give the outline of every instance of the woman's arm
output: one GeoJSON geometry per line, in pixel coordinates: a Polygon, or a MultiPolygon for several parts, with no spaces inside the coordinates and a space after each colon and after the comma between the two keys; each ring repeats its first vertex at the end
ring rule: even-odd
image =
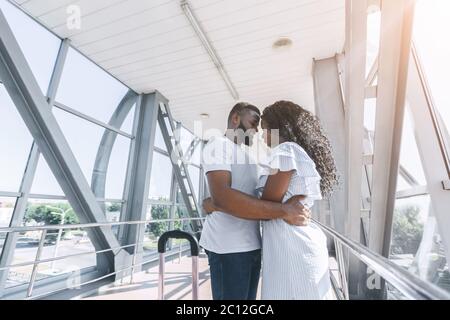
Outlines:
{"type": "Polygon", "coordinates": [[[268,176],[261,199],[269,201],[281,203],[288,189],[290,182],[292,176],[294,172],[294,170],[287,172],[283,172],[279,171],[275,174],[268,176]]]}
{"type": "MultiPolygon", "coordinates": [[[[288,189],[294,170],[287,172],[278,171],[278,173],[269,176],[266,183],[262,197],[261,199],[276,202],[282,202],[288,189]]],[[[290,220],[284,219],[287,223],[293,225],[290,220]]],[[[308,216],[306,222],[309,222],[309,216],[308,216]]]]}

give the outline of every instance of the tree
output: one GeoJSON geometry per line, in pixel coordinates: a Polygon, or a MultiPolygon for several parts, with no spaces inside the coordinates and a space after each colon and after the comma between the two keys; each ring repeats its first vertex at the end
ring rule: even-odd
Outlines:
{"type": "Polygon", "coordinates": [[[406,206],[395,210],[394,215],[392,239],[391,254],[416,254],[422,238],[424,226],[419,220],[420,208],[416,206],[406,206]]]}
{"type": "MultiPolygon", "coordinates": [[[[169,219],[170,206],[164,205],[156,205],[151,207],[151,215],[153,220],[165,219],[169,219]]],[[[163,222],[159,223],[152,223],[147,225],[147,232],[151,232],[157,238],[161,236],[164,232],[168,231],[168,222],[163,222]]],[[[181,227],[181,222],[177,220],[174,224],[174,229],[180,229],[181,227]]]]}
{"type": "Polygon", "coordinates": [[[107,211],[110,212],[117,212],[121,210],[121,204],[119,203],[111,203],[111,204],[107,206],[107,211]]]}
{"type": "MultiPolygon", "coordinates": [[[[71,208],[67,203],[63,203],[51,204],[41,203],[43,204],[33,204],[28,207],[26,211],[24,220],[28,223],[34,220],[38,223],[42,223],[46,225],[56,225],[61,224],[61,218],[62,218],[60,214],[54,214],[52,209],[48,206],[52,206],[66,211],[71,208]]],[[[75,214],[73,210],[69,210],[65,216],[64,221],[65,224],[78,224],[79,222],[78,218],[75,214]]],[[[49,230],[49,233],[53,234],[58,230],[49,230]]],[[[67,230],[64,230],[63,233],[64,235],[67,230]]]]}

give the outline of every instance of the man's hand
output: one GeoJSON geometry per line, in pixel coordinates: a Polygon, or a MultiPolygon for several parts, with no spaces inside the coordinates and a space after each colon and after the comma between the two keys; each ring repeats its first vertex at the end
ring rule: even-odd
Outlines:
{"type": "Polygon", "coordinates": [[[295,196],[290,198],[287,202],[283,204],[283,209],[286,213],[283,219],[289,224],[299,226],[306,226],[310,223],[311,212],[308,207],[304,207],[300,202],[305,199],[305,196],[295,196]]]}
{"type": "Polygon", "coordinates": [[[215,207],[211,197],[204,199],[202,205],[203,209],[206,214],[210,214],[215,211],[217,211],[217,208],[215,207]]]}

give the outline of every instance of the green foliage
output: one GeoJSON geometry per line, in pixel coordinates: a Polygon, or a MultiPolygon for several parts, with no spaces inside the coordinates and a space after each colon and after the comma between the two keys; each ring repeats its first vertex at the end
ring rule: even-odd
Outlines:
{"type": "MultiPolygon", "coordinates": [[[[153,220],[165,219],[169,219],[170,206],[164,205],[154,205],[151,209],[151,215],[153,220]]],[[[168,231],[168,227],[169,223],[167,222],[164,222],[160,223],[155,223],[149,224],[148,223],[146,232],[151,232],[155,237],[156,238],[160,237],[164,232],[168,231]]],[[[177,220],[174,224],[174,229],[181,229],[181,222],[177,220]]]]}
{"type": "Polygon", "coordinates": [[[106,207],[106,210],[109,212],[117,212],[121,210],[121,204],[119,203],[112,203],[110,204],[106,207]]]}
{"type": "MultiPolygon", "coordinates": [[[[26,211],[24,220],[28,223],[34,220],[35,222],[39,223],[43,223],[46,225],[56,225],[61,224],[62,215],[60,213],[62,209],[65,213],[64,224],[78,224],[79,222],[78,218],[74,212],[71,208],[67,203],[48,204],[42,203],[44,204],[33,204],[28,207],[26,211]],[[52,209],[54,208],[59,208],[60,210],[52,209]]],[[[49,233],[53,233],[58,230],[49,230],[49,233]]],[[[63,234],[67,231],[65,230],[63,234]]]]}
{"type": "Polygon", "coordinates": [[[419,220],[420,208],[416,206],[406,206],[395,210],[394,216],[392,237],[391,254],[416,254],[422,238],[424,226],[419,220]]]}

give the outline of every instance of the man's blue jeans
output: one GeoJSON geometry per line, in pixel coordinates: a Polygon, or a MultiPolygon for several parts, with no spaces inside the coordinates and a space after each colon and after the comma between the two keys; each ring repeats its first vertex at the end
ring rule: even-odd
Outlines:
{"type": "Polygon", "coordinates": [[[207,251],[210,269],[213,300],[256,300],[261,267],[261,250],[248,252],[224,254],[217,254],[213,252],[207,251]]]}

